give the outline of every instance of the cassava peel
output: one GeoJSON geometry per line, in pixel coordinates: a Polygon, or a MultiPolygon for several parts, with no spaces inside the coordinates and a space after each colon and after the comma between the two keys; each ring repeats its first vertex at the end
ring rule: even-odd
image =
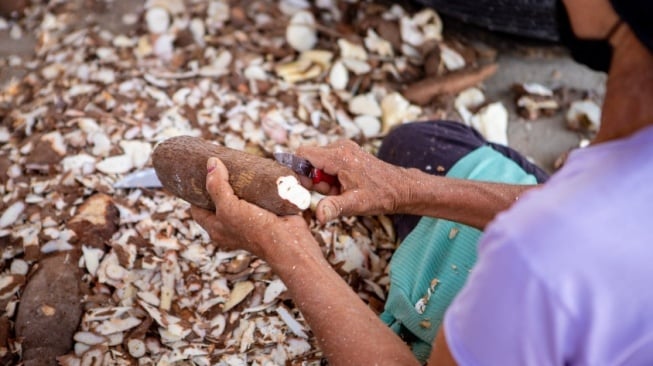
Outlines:
{"type": "Polygon", "coordinates": [[[206,189],[206,162],[211,157],[217,157],[223,162],[229,172],[229,182],[237,196],[249,202],[257,205],[279,215],[287,215],[296,214],[305,209],[304,205],[293,203],[293,200],[285,199],[280,195],[279,186],[279,179],[285,177],[292,177],[298,181],[296,173],[275,161],[240,151],[216,145],[203,139],[187,136],[177,136],[164,141],[157,146],[153,152],[152,159],[157,176],[165,188],[175,195],[197,206],[210,210],[216,209],[206,189]]]}

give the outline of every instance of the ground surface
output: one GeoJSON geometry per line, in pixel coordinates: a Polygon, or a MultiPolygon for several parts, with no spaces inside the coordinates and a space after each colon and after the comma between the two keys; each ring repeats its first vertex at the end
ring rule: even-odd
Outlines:
{"type": "MultiPolygon", "coordinates": [[[[531,158],[547,171],[552,172],[555,160],[564,152],[578,145],[580,138],[578,134],[568,130],[565,125],[564,116],[561,112],[552,117],[544,117],[535,121],[527,121],[519,117],[516,112],[510,87],[515,83],[531,82],[540,83],[552,88],[563,86],[594,91],[599,95],[603,95],[605,88],[605,74],[595,72],[575,62],[556,46],[544,44],[495,33],[491,34],[480,29],[456,23],[456,29],[449,31],[455,34],[463,34],[466,39],[480,39],[484,42],[500,49],[499,58],[500,69],[495,75],[486,81],[485,85],[488,96],[492,99],[501,100],[510,112],[509,127],[508,131],[510,146],[531,158]]],[[[89,22],[95,21],[103,27],[117,33],[129,31],[133,26],[126,25],[121,21],[122,15],[128,12],[138,12],[143,6],[141,1],[117,0],[111,3],[93,6],[85,19],[89,22]]],[[[35,38],[29,34],[18,40],[12,39],[9,35],[9,30],[0,31],[0,58],[12,55],[29,56],[34,48],[35,38]]],[[[0,83],[8,81],[11,76],[19,76],[23,73],[21,67],[11,68],[0,69],[0,83]]]]}

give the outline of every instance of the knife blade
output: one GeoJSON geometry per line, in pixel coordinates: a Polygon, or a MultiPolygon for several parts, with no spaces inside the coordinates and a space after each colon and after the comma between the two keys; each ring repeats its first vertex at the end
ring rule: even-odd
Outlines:
{"type": "Polygon", "coordinates": [[[158,178],[154,169],[155,168],[146,168],[129,174],[119,181],[114,184],[114,188],[122,189],[123,188],[161,188],[162,184],[158,178]]]}
{"type": "Polygon", "coordinates": [[[315,168],[309,161],[291,153],[278,152],[273,154],[276,161],[292,170],[297,174],[311,178],[313,184],[317,184],[321,182],[325,182],[331,186],[337,185],[337,177],[326,173],[320,169],[315,168]]]}

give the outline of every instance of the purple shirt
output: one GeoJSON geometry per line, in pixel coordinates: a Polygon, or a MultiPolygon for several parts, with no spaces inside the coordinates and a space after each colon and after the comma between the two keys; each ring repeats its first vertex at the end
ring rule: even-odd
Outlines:
{"type": "Polygon", "coordinates": [[[525,194],[510,210],[499,215],[487,230],[479,244],[478,260],[465,286],[446,313],[444,323],[447,342],[455,359],[462,365],[653,365],[653,126],[628,138],[601,144],[572,152],[564,167],[543,186],[525,194]]]}

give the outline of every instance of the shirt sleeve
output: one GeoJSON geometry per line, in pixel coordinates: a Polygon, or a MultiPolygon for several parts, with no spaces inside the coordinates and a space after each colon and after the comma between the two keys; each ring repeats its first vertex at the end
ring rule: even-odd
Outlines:
{"type": "Polygon", "coordinates": [[[498,233],[487,232],[480,247],[479,258],[465,286],[454,300],[445,315],[444,326],[447,343],[453,356],[460,365],[563,365],[566,360],[566,348],[573,347],[573,328],[569,314],[549,288],[548,284],[541,280],[524,259],[518,247],[508,242],[498,233]]]}

